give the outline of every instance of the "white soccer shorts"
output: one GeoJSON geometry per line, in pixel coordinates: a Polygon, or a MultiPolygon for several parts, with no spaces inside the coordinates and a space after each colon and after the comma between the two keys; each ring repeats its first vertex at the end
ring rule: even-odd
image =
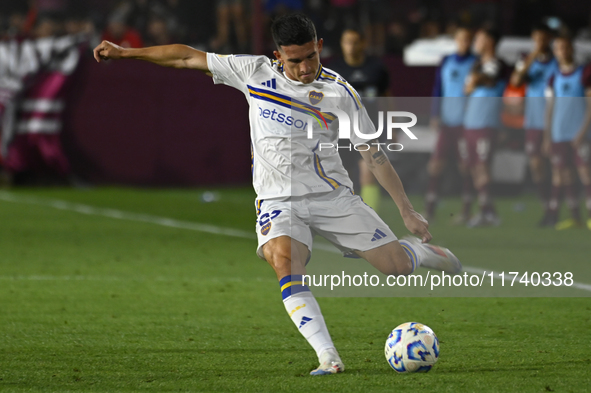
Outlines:
{"type": "Polygon", "coordinates": [[[360,196],[353,194],[349,188],[342,186],[331,192],[308,195],[303,197],[289,197],[274,199],[256,200],[257,216],[256,230],[258,241],[257,254],[261,259],[265,260],[262,249],[264,244],[274,238],[281,236],[287,236],[304,244],[312,251],[313,239],[316,234],[322,236],[342,251],[344,256],[355,256],[353,250],[366,251],[398,239],[373,209],[363,202],[360,196]]]}

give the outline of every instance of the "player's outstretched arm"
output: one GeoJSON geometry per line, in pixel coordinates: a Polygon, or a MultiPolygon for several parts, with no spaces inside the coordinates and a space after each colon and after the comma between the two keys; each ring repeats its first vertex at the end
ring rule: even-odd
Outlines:
{"type": "Polygon", "coordinates": [[[370,144],[370,150],[360,152],[365,162],[378,181],[386,190],[390,195],[398,207],[407,229],[417,236],[421,238],[423,242],[428,242],[433,238],[428,229],[428,223],[419,213],[415,211],[404,190],[401,180],[384,152],[374,144],[370,144]]]}
{"type": "Polygon", "coordinates": [[[112,59],[136,59],[151,62],[166,67],[196,69],[204,72],[210,74],[207,63],[207,57],[206,53],[185,45],[177,44],[158,46],[143,48],[124,48],[108,41],[103,41],[94,50],[94,57],[97,62],[112,59]]]}

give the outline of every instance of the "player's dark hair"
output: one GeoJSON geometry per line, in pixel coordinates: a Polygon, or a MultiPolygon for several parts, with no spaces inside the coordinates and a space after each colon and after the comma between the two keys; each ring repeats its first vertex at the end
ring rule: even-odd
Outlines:
{"type": "Polygon", "coordinates": [[[537,22],[539,23],[534,24],[531,29],[532,32],[537,31],[541,32],[551,35],[555,32],[545,23],[543,22],[537,22]]]}
{"type": "Polygon", "coordinates": [[[566,29],[562,29],[555,37],[555,39],[559,39],[564,40],[571,43],[573,42],[573,37],[572,33],[568,30],[566,29]]]}
{"type": "Polygon", "coordinates": [[[38,26],[45,22],[48,22],[56,24],[57,24],[63,21],[60,15],[53,13],[48,12],[44,12],[44,13],[39,14],[35,22],[35,26],[38,26]]]}
{"type": "Polygon", "coordinates": [[[472,33],[474,29],[473,29],[471,25],[464,23],[458,23],[456,27],[456,31],[463,30],[465,30],[472,33]]]}
{"type": "Polygon", "coordinates": [[[491,26],[481,27],[480,31],[484,32],[489,38],[493,39],[495,46],[500,41],[501,35],[499,30],[494,27],[491,26]]]}
{"type": "Polygon", "coordinates": [[[344,29],[341,35],[341,36],[346,32],[351,32],[355,33],[359,36],[361,40],[365,40],[365,36],[362,31],[361,29],[356,26],[349,26],[344,29]]]}
{"type": "Polygon", "coordinates": [[[314,24],[308,16],[300,13],[292,13],[290,14],[282,15],[274,20],[271,27],[271,31],[273,39],[277,47],[295,45],[303,45],[311,41],[315,41],[317,37],[314,24]]]}

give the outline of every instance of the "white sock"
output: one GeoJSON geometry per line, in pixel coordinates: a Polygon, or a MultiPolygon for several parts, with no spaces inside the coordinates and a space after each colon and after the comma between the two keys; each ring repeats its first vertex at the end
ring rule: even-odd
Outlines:
{"type": "Polygon", "coordinates": [[[300,332],[316,352],[319,359],[322,353],[328,349],[335,348],[327,328],[319,306],[314,296],[310,291],[307,285],[302,285],[301,275],[292,275],[282,278],[280,283],[284,305],[290,317],[300,332]]]}
{"type": "Polygon", "coordinates": [[[400,239],[399,242],[402,247],[409,257],[411,261],[413,267],[412,272],[416,271],[417,268],[421,266],[421,264],[426,255],[426,252],[423,246],[419,244],[415,244],[408,241],[404,239],[400,239]]]}

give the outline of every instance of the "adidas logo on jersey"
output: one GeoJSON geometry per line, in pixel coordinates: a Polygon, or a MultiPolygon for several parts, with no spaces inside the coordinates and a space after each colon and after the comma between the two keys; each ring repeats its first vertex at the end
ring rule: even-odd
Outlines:
{"type": "Polygon", "coordinates": [[[272,87],[270,88],[275,89],[277,88],[276,83],[276,78],[273,78],[273,79],[263,82],[262,85],[268,87],[272,87]]]}
{"type": "Polygon", "coordinates": [[[379,240],[387,236],[387,235],[380,230],[378,229],[377,228],[372,239],[371,240],[372,242],[378,240],[379,240]]]}
{"type": "Polygon", "coordinates": [[[308,318],[310,317],[303,316],[299,326],[298,328],[302,328],[305,324],[313,320],[313,318],[308,318]]]}

